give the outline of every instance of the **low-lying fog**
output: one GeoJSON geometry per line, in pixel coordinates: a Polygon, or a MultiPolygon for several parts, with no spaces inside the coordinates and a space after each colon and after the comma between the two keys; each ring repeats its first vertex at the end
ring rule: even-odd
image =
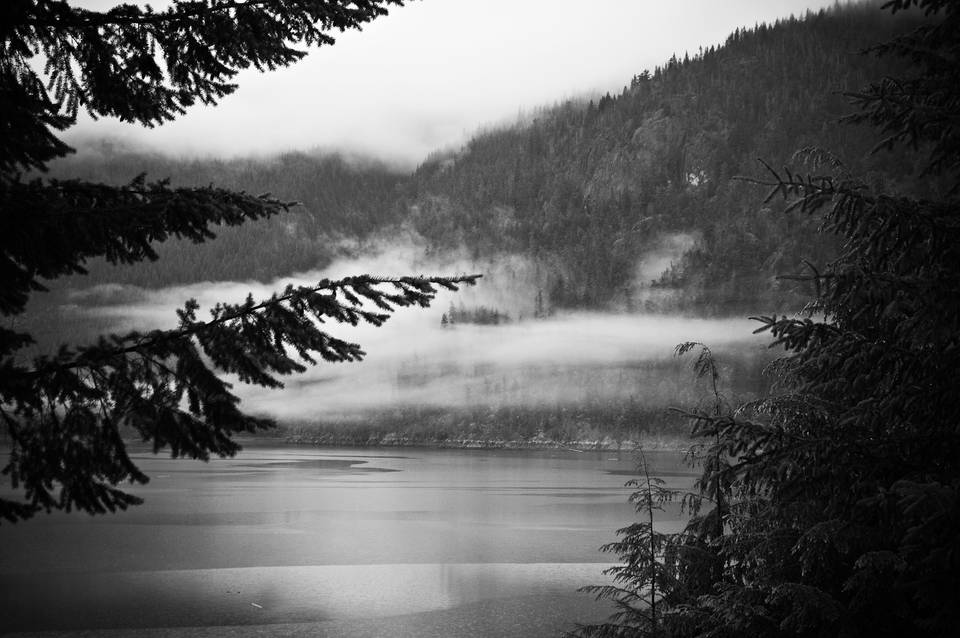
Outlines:
{"type": "MultiPolygon", "coordinates": [[[[683,318],[674,316],[602,313],[563,313],[540,319],[532,318],[537,293],[529,282],[529,265],[522,258],[505,256],[492,264],[471,264],[457,255],[425,258],[421,247],[409,245],[377,249],[368,257],[340,260],[325,270],[308,272],[266,284],[255,282],[210,282],[152,290],[107,284],[69,291],[56,312],[73,325],[96,326],[97,331],[118,333],[176,325],[175,310],[194,297],[204,310],[221,301],[240,301],[249,293],[261,299],[288,283],[307,285],[322,279],[364,273],[376,275],[484,273],[478,285],[455,292],[441,292],[430,309],[400,309],[383,327],[328,325],[332,335],[360,343],[369,355],[360,363],[320,364],[302,374],[285,378],[285,389],[273,390],[236,384],[248,411],[288,419],[307,420],[397,406],[548,405],[630,399],[654,405],[677,405],[692,382],[688,362],[677,362],[673,354],[676,343],[700,340],[722,355],[757,362],[763,355],[768,338],[751,335],[755,324],[746,319],[683,318]],[[494,326],[460,322],[444,326],[443,318],[452,306],[469,310],[484,306],[509,315],[510,321],[494,326]]],[[[638,263],[638,277],[649,278],[652,263],[669,267],[671,252],[686,249],[690,242],[681,237],[664,240],[665,254],[644,256],[638,263]]]]}

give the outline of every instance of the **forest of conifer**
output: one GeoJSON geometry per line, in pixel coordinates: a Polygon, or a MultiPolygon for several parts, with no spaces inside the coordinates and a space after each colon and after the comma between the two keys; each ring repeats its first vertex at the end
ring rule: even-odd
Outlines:
{"type": "Polygon", "coordinates": [[[202,246],[171,242],[160,247],[161,261],[117,269],[93,263],[94,281],[112,281],[150,287],[206,280],[268,279],[325,265],[359,241],[402,231],[422,238],[431,251],[464,250],[478,261],[518,253],[538,264],[534,283],[547,309],[596,308],[743,315],[754,311],[795,309],[807,293],[776,277],[799,269],[804,259],[823,264],[837,247],[816,231],[814,222],[782,214],[783,204],[758,202],[756,188],[735,178],[764,174],[760,159],[778,164],[792,164],[798,151],[809,150],[800,160],[826,155],[881,188],[912,191],[924,189],[914,158],[904,153],[870,154],[876,138],[869,127],[840,124],[850,108],[844,94],[859,88],[873,78],[896,74],[905,64],[897,58],[862,55],[864,47],[915,27],[919,18],[911,13],[892,16],[871,5],[850,5],[735,31],[723,45],[676,57],[651,71],[639,71],[619,94],[571,100],[541,109],[516,124],[478,132],[460,149],[434,153],[410,174],[397,167],[347,156],[288,152],[272,159],[182,160],[144,154],[109,143],[54,164],[53,173],[121,183],[134,177],[130,168],[183,185],[215,184],[273,194],[302,203],[280,222],[223,229],[217,242],[202,246]],[[696,240],[684,256],[654,278],[637,281],[634,271],[638,257],[679,232],[696,240]]]}
{"type": "MultiPolygon", "coordinates": [[[[282,607],[279,578],[242,605],[276,614],[247,624],[340,621],[324,605],[353,574],[362,588],[406,560],[439,577],[441,607],[486,622],[491,615],[464,602],[483,586],[456,578],[481,564],[500,574],[531,567],[526,589],[584,556],[549,540],[586,538],[596,523],[569,524],[568,509],[587,519],[611,512],[609,477],[628,473],[634,518],[600,549],[616,559],[603,582],[580,589],[614,608],[608,619],[579,625],[573,635],[665,638],[953,636],[960,622],[960,400],[953,380],[960,363],[960,228],[957,217],[960,170],[960,1],[904,0],[846,5],[734,31],[725,41],[638,71],[620,91],[572,99],[477,133],[459,148],[440,150],[408,169],[347,153],[289,152],[267,158],[187,159],[147,153],[104,139],[71,156],[54,132],[73,124],[80,107],[150,125],[177,118],[196,99],[212,104],[232,91],[236,67],[280,68],[302,57],[286,41],[333,44],[325,31],[358,29],[401,0],[176,3],[161,12],[126,4],[103,14],[58,2],[25,1],[5,10],[17,28],[1,29],[8,55],[0,69],[7,131],[0,184],[3,201],[0,398],[6,459],[0,518],[16,526],[49,513],[114,513],[180,492],[206,500],[198,511],[150,512],[143,530],[120,532],[149,542],[180,528],[201,530],[181,563],[139,547],[90,572],[58,573],[57,554],[48,573],[31,574],[36,556],[5,556],[28,568],[0,572],[2,591],[43,606],[48,578],[82,600],[86,592],[63,582],[144,583],[181,607],[183,578],[269,578],[291,573],[329,585],[322,600],[282,607]],[[519,292],[507,303],[449,301],[424,323],[374,343],[398,349],[353,377],[328,370],[365,361],[365,347],[327,329],[370,337],[401,309],[419,308],[505,273],[519,292]],[[475,274],[317,276],[339,260],[406,241],[425,258],[454,255],[475,274]],[[168,479],[183,469],[172,461],[231,456],[282,421],[287,444],[312,444],[307,452],[260,439],[265,456],[218,468],[218,491],[204,492],[195,473],[149,491],[144,459],[169,451],[168,479]],[[118,331],[112,311],[188,289],[209,297],[236,281],[267,294],[215,302],[203,319],[197,298],[180,302],[176,325],[118,331]],[[383,468],[344,454],[313,454],[315,446],[550,447],[551,454],[512,457],[431,450],[423,457],[372,454],[383,468]],[[720,345],[694,337],[662,352],[675,327],[706,330],[720,345]],[[43,49],[53,79],[45,89],[27,60],[43,49]],[[676,466],[655,472],[647,454],[660,443],[676,466]],[[749,313],[756,329],[751,341],[728,334],[749,313]],[[531,484],[515,478],[537,460],[547,469],[531,484]],[[241,536],[254,533],[209,564],[229,533],[241,536]],[[119,50],[133,71],[107,73],[119,50]],[[322,565],[318,539],[339,541],[322,565]],[[163,49],[167,76],[143,45],[163,49]],[[423,486],[408,509],[396,495],[423,486]],[[56,323],[59,314],[82,319],[69,331],[56,323]],[[267,537],[275,553],[252,556],[267,537]],[[483,544],[487,534],[503,534],[506,543],[483,544]],[[272,405],[261,390],[285,391],[272,405]],[[86,45],[105,54],[78,59],[86,45]],[[72,68],[94,69],[77,83],[72,68]],[[144,554],[151,569],[131,571],[144,554]],[[621,453],[639,461],[626,471],[621,453]]],[[[221,610],[208,627],[236,619],[235,601],[201,583],[197,591],[221,610]]],[[[18,616],[13,628],[50,628],[29,611],[18,616]]],[[[39,540],[5,527],[15,551],[39,540]]],[[[391,597],[391,584],[362,601],[369,607],[391,597]]],[[[138,614],[111,608],[122,631],[138,614]]],[[[413,617],[414,595],[390,614],[413,617]]]]}

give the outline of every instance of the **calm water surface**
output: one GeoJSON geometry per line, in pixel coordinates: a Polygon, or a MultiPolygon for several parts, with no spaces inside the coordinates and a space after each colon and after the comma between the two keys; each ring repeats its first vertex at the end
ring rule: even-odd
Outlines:
{"type": "MultiPolygon", "coordinates": [[[[597,550],[634,517],[623,486],[636,462],[630,454],[555,451],[365,450],[323,449],[250,443],[237,458],[202,463],[134,455],[152,481],[136,490],[147,503],[117,515],[94,517],[76,514],[40,516],[27,524],[0,527],[0,633],[40,632],[45,635],[134,636],[552,636],[581,622],[603,619],[609,609],[574,591],[581,585],[600,582],[612,559],[597,550]]],[[[695,474],[676,452],[647,452],[653,471],[675,487],[688,488],[695,474]]],[[[667,530],[683,523],[676,508],[665,511],[660,524],[667,530]]]]}

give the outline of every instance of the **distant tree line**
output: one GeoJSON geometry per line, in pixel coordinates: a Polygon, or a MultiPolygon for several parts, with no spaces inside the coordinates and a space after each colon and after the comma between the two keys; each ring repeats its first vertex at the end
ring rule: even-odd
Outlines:
{"type": "Polygon", "coordinates": [[[139,173],[166,178],[179,186],[198,187],[213,184],[254,193],[282,194],[285,199],[298,203],[280,219],[217,229],[217,241],[200,245],[187,241],[168,241],[157,247],[160,260],[117,269],[102,261],[92,261],[90,269],[94,280],[157,287],[208,280],[268,280],[285,275],[323,267],[346,251],[346,247],[363,240],[376,230],[396,222],[398,188],[403,178],[397,171],[375,161],[355,161],[336,155],[286,153],[267,160],[187,160],[129,152],[106,143],[77,155],[54,162],[51,173],[118,185],[126,183],[139,173]]]}
{"type": "Polygon", "coordinates": [[[458,306],[451,303],[447,311],[441,316],[441,326],[446,327],[450,327],[459,324],[496,325],[507,323],[511,320],[509,315],[496,309],[482,305],[472,308],[468,308],[461,302],[458,306]]]}

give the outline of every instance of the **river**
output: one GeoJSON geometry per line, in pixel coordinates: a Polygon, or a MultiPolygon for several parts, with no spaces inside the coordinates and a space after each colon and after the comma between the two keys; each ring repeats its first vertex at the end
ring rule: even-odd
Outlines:
{"type": "MultiPolygon", "coordinates": [[[[153,480],[135,490],[147,503],[116,515],[52,514],[19,525],[0,525],[0,634],[163,637],[339,636],[555,636],[579,623],[603,619],[610,609],[575,589],[605,580],[601,572],[616,559],[597,550],[634,517],[624,485],[636,464],[633,454],[610,452],[395,449],[332,449],[288,446],[253,441],[236,458],[201,462],[156,457],[134,447],[134,458],[153,480]]],[[[652,471],[678,490],[690,487],[695,473],[676,452],[647,452],[652,471]]],[[[659,517],[663,530],[683,525],[680,508],[671,505],[659,517]]]]}

